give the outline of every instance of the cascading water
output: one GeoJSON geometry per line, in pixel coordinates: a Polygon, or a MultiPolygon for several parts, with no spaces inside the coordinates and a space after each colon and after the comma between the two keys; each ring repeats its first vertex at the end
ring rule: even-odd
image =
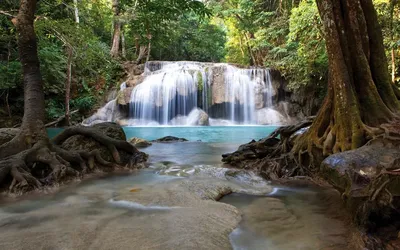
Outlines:
{"type": "Polygon", "coordinates": [[[155,121],[162,125],[168,125],[173,118],[179,115],[187,116],[192,109],[197,107],[198,76],[197,75],[199,68],[194,67],[194,65],[178,64],[167,64],[159,70],[154,72],[146,71],[148,75],[143,82],[134,88],[131,95],[130,112],[131,117],[140,121],[155,121]]]}
{"type": "Polygon", "coordinates": [[[227,64],[225,74],[225,80],[226,92],[225,90],[226,100],[229,100],[229,108],[230,120],[234,122],[240,122],[246,124],[256,124],[256,109],[264,106],[268,108],[272,107],[272,95],[273,91],[269,69],[262,69],[258,68],[252,69],[240,69],[227,64]],[[256,98],[260,98],[263,103],[257,102],[256,104],[256,98]],[[260,107],[256,107],[257,103],[260,107]]]}
{"type": "Polygon", "coordinates": [[[131,94],[130,117],[141,122],[141,124],[151,121],[155,121],[162,125],[166,125],[171,124],[171,120],[176,117],[189,115],[192,110],[199,107],[207,113],[209,109],[213,104],[212,89],[215,84],[214,80],[213,71],[213,67],[221,67],[224,71],[224,79],[223,86],[225,94],[224,99],[225,113],[230,114],[226,117],[221,117],[228,120],[233,124],[257,124],[256,111],[256,98],[261,98],[263,103],[257,105],[261,107],[272,107],[272,87],[269,70],[260,68],[250,69],[240,69],[231,65],[225,64],[217,64],[186,62],[163,62],[155,65],[151,64],[146,65],[145,74],[145,79],[142,83],[135,87],[131,94]],[[263,97],[256,97],[261,94],[263,97]]]}
{"type": "Polygon", "coordinates": [[[125,90],[130,92],[130,100],[126,101],[129,105],[128,119],[124,119],[123,125],[223,125],[246,124],[279,124],[284,118],[280,113],[273,109],[273,98],[276,94],[272,84],[270,70],[263,68],[240,68],[224,63],[183,62],[149,62],[145,65],[142,82],[131,87],[125,82],[121,84],[120,91],[124,96],[125,90]]]}

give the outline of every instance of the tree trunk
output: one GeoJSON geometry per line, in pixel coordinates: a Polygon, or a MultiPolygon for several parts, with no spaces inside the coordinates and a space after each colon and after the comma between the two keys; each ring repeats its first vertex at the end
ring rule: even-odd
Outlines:
{"type": "Polygon", "coordinates": [[[74,0],[73,2],[74,4],[74,8],[75,22],[79,24],[80,22],[79,15],[78,0],[74,0]]]}
{"type": "Polygon", "coordinates": [[[123,58],[126,58],[126,48],[125,39],[124,30],[122,26],[121,39],[122,55],[123,58]]]}
{"type": "MultiPolygon", "coordinates": [[[[127,162],[125,156],[123,162],[119,151],[128,152],[128,157],[138,156],[142,154],[127,141],[111,138],[95,128],[85,127],[74,127],[65,129],[52,143],[48,137],[44,124],[45,118],[45,110],[43,89],[34,28],[34,16],[37,0],[21,0],[18,16],[13,21],[17,30],[18,46],[24,79],[24,115],[22,125],[17,136],[10,141],[0,145],[0,188],[9,187],[10,192],[22,192],[41,187],[43,185],[51,185],[67,177],[76,177],[88,171],[87,164],[89,164],[89,169],[93,169],[95,160],[101,166],[111,167],[124,165],[133,167],[138,161],[132,158],[127,162]],[[90,151],[85,150],[67,151],[57,144],[71,136],[78,134],[88,137],[105,147],[110,152],[115,163],[105,161],[98,149],[90,151]]],[[[68,76],[66,86],[70,83],[71,62],[72,52],[69,46],[68,76]]],[[[67,86],[66,102],[68,101],[69,86],[67,86]]],[[[143,157],[140,161],[147,158],[143,157]]]]}
{"type": "Polygon", "coordinates": [[[140,52],[140,48],[139,37],[138,35],[135,35],[135,52],[136,56],[138,56],[140,52]]]}
{"type": "Polygon", "coordinates": [[[119,55],[120,40],[121,32],[121,24],[119,19],[120,13],[119,4],[119,0],[113,0],[112,3],[112,7],[114,15],[113,28],[113,34],[112,45],[110,53],[112,57],[117,58],[119,55]]]}
{"type": "Polygon", "coordinates": [[[150,58],[151,48],[151,44],[152,36],[149,32],[147,35],[148,41],[149,39],[147,50],[146,62],[148,62],[150,58]]]}
{"type": "Polygon", "coordinates": [[[392,83],[395,83],[395,77],[396,73],[395,75],[396,70],[395,57],[395,51],[393,47],[391,50],[391,62],[392,70],[391,68],[392,74],[391,73],[392,79],[392,83]]]}
{"type": "Polygon", "coordinates": [[[70,99],[71,80],[72,76],[72,58],[73,52],[71,46],[67,45],[67,53],[68,57],[67,62],[67,73],[66,75],[67,77],[65,85],[65,125],[68,126],[70,125],[70,105],[69,107],[70,99]]]}
{"type": "Polygon", "coordinates": [[[309,164],[311,160],[318,162],[328,155],[360,147],[367,141],[383,131],[379,128],[381,124],[390,122],[394,118],[400,107],[391,85],[383,43],[383,39],[372,0],[321,0],[317,2],[319,11],[324,27],[326,35],[326,45],[329,62],[329,69],[328,92],[321,108],[315,120],[309,130],[296,141],[293,152],[297,154],[301,162],[309,164]]]}
{"type": "Polygon", "coordinates": [[[37,52],[37,42],[33,24],[34,20],[34,15],[36,7],[36,0],[21,0],[19,12],[14,22],[18,33],[18,46],[21,64],[23,69],[24,89],[24,114],[22,126],[27,129],[35,127],[35,124],[38,120],[44,124],[45,120],[45,107],[44,96],[39,60],[37,52]]]}
{"type": "MultiPolygon", "coordinates": [[[[393,22],[395,5],[397,4],[398,0],[391,0],[390,3],[389,11],[390,15],[389,27],[390,33],[390,37],[392,44],[394,41],[394,37],[393,22]]],[[[391,69],[392,83],[395,83],[395,74],[396,70],[395,63],[395,51],[393,47],[391,49],[391,69]]]]}

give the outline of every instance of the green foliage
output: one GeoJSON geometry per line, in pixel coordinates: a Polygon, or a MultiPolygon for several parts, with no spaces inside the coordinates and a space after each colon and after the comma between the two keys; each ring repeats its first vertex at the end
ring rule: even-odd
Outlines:
{"type": "Polygon", "coordinates": [[[286,53],[281,60],[282,70],[288,77],[293,88],[297,88],[309,84],[314,84],[325,85],[327,76],[328,62],[322,30],[322,26],[315,1],[310,0],[306,1],[302,1],[298,7],[292,9],[291,15],[289,21],[289,32],[285,47],[286,53]]]}
{"type": "Polygon", "coordinates": [[[12,61],[8,63],[6,62],[1,62],[0,60],[0,89],[6,89],[17,88],[20,84],[22,79],[21,78],[21,64],[17,61],[12,61]]]}
{"type": "Polygon", "coordinates": [[[396,0],[374,0],[374,4],[377,11],[383,34],[384,40],[384,45],[386,49],[389,69],[392,70],[392,49],[394,56],[395,68],[396,82],[399,83],[400,68],[397,62],[400,55],[399,51],[400,43],[400,2],[396,0]]]}
{"type": "Polygon", "coordinates": [[[153,40],[152,58],[159,60],[184,60],[210,62],[218,62],[222,61],[225,55],[225,32],[219,27],[211,23],[211,20],[207,18],[202,20],[193,15],[189,15],[181,18],[179,21],[169,22],[165,29],[157,33],[153,40]]]}
{"type": "Polygon", "coordinates": [[[81,111],[85,112],[90,111],[97,102],[97,99],[93,96],[87,95],[89,96],[85,96],[79,97],[71,101],[71,108],[74,109],[78,109],[81,111]]]}
{"type": "Polygon", "coordinates": [[[289,80],[291,88],[299,88],[309,84],[317,86],[325,85],[328,65],[323,36],[321,32],[321,24],[315,0],[290,1],[286,0],[278,1],[246,0],[227,0],[222,2],[218,1],[209,1],[216,15],[222,19],[227,29],[226,61],[239,64],[272,67],[278,69],[289,80]]]}

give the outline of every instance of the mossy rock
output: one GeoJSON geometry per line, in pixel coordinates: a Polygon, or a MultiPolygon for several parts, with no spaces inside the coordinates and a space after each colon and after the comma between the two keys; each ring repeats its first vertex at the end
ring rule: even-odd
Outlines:
{"type": "MultiPolygon", "coordinates": [[[[82,150],[91,151],[96,149],[100,150],[100,154],[106,161],[113,162],[113,158],[110,152],[107,147],[93,139],[85,136],[79,135],[74,135],[63,142],[61,146],[65,149],[70,151],[75,150],[82,150]]],[[[119,125],[115,123],[111,123],[107,122],[94,125],[93,127],[98,129],[104,134],[114,139],[121,140],[126,140],[126,136],[124,131],[119,125]]],[[[140,152],[133,155],[119,149],[119,151],[121,158],[122,164],[127,164],[133,162],[136,167],[144,167],[144,163],[146,162],[148,157],[146,153],[140,152]]]]}

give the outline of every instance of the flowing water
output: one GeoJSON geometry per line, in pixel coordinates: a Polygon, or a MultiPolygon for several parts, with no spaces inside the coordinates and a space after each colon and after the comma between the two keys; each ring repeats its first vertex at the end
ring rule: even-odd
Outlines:
{"type": "Polygon", "coordinates": [[[241,68],[225,63],[208,63],[179,61],[180,62],[146,62],[142,82],[138,82],[136,86],[128,89],[125,82],[120,85],[120,96],[130,95],[130,100],[124,100],[126,107],[122,108],[125,112],[129,109],[129,113],[120,118],[119,106],[115,103],[109,103],[94,115],[82,122],[87,125],[103,121],[114,121],[126,125],[132,126],[201,125],[257,125],[276,125],[284,122],[290,117],[280,113],[276,110],[279,100],[278,95],[280,84],[276,79],[274,88],[270,68],[241,68]],[[125,89],[129,92],[124,93],[125,89]]]}
{"type": "MultiPolygon", "coordinates": [[[[240,143],[264,137],[272,131],[273,127],[256,127],[163,127],[124,128],[129,137],[138,136],[149,140],[168,135],[188,138],[190,142],[164,143],[156,143],[143,150],[150,155],[148,169],[93,178],[68,185],[48,194],[31,194],[17,199],[3,198],[0,203],[0,249],[230,249],[346,249],[348,241],[349,227],[345,223],[339,196],[333,191],[304,184],[295,184],[279,185],[265,181],[251,174],[226,174],[231,171],[221,165],[221,154],[235,150],[240,143]],[[211,201],[231,192],[218,202],[211,201]]],[[[58,131],[52,130],[49,135],[53,135],[58,131]]]]}

